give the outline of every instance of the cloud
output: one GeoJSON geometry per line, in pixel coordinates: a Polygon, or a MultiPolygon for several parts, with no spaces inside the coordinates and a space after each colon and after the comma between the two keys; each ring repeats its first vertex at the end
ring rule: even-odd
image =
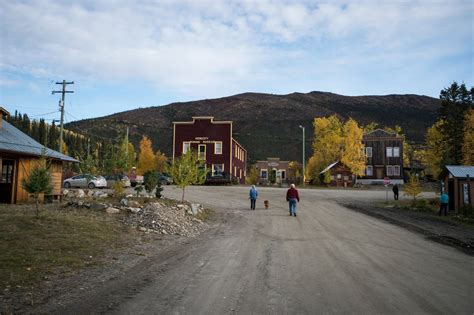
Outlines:
{"type": "Polygon", "coordinates": [[[104,80],[111,81],[143,80],[187,95],[200,96],[231,93],[237,90],[248,90],[265,83],[271,85],[281,79],[280,87],[293,76],[307,72],[315,75],[337,71],[379,67],[379,71],[452,56],[460,52],[471,52],[473,7],[469,1],[440,2],[424,1],[352,2],[348,4],[339,1],[311,4],[307,2],[251,0],[245,1],[85,1],[73,3],[61,1],[44,0],[40,1],[2,1],[0,5],[1,35],[1,55],[0,70],[29,75],[40,78],[65,77],[94,81],[104,80]]]}

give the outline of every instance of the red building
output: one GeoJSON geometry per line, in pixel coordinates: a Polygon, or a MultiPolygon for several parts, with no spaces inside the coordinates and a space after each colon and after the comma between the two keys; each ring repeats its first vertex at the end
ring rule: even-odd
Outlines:
{"type": "Polygon", "coordinates": [[[199,158],[205,161],[206,170],[208,182],[216,182],[223,181],[225,182],[236,181],[241,184],[245,183],[246,170],[247,152],[232,136],[232,121],[214,121],[214,117],[192,117],[193,121],[183,122],[173,122],[173,160],[181,155],[191,149],[197,152],[199,158]]]}

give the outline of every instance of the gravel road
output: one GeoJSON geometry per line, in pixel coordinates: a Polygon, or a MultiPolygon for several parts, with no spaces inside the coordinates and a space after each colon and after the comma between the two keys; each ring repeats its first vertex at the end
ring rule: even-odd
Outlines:
{"type": "MultiPolygon", "coordinates": [[[[474,258],[454,249],[425,239],[419,235],[360,213],[354,212],[339,205],[337,201],[362,203],[385,199],[385,191],[368,191],[300,189],[301,202],[298,206],[297,217],[290,217],[285,199],[285,189],[260,188],[256,211],[249,210],[248,187],[188,187],[185,199],[203,204],[216,210],[218,219],[212,228],[199,238],[180,245],[174,252],[152,256],[131,272],[126,272],[112,284],[105,284],[103,288],[92,289],[77,302],[61,307],[60,313],[90,313],[101,312],[121,314],[220,314],[237,313],[280,314],[357,313],[361,314],[402,313],[418,314],[425,313],[472,314],[474,310],[474,258]],[[270,210],[263,209],[264,199],[270,200],[270,210]]],[[[166,186],[164,196],[180,199],[181,190],[166,186]]]]}

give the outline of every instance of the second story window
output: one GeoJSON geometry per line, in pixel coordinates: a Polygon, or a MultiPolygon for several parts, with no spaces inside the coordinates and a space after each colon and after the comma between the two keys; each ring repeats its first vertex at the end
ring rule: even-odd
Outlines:
{"type": "Polygon", "coordinates": [[[366,147],[365,149],[366,153],[365,151],[367,157],[371,158],[372,156],[372,147],[366,147]]]}
{"type": "Polygon", "coordinates": [[[399,157],[400,155],[400,148],[398,147],[393,147],[393,157],[399,157]]]}
{"type": "Polygon", "coordinates": [[[215,142],[214,150],[214,154],[222,154],[222,142],[215,142]]]}
{"type": "Polygon", "coordinates": [[[393,147],[386,147],[386,156],[389,157],[393,157],[393,147]]]}
{"type": "Polygon", "coordinates": [[[190,142],[183,142],[183,148],[182,153],[185,154],[189,151],[190,147],[190,142]]]}

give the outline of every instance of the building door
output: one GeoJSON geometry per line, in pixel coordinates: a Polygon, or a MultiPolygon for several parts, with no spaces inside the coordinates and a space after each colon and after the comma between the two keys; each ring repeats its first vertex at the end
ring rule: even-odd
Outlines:
{"type": "Polygon", "coordinates": [[[376,170],[376,178],[378,179],[382,179],[383,177],[383,167],[377,167],[376,170]]]}
{"type": "Polygon", "coordinates": [[[15,160],[6,159],[2,159],[0,178],[0,203],[12,203],[14,187],[13,185],[14,171],[15,160]]]}
{"type": "Polygon", "coordinates": [[[454,210],[455,206],[455,200],[454,183],[454,179],[453,181],[452,179],[448,181],[448,187],[449,205],[449,210],[452,211],[454,210]]]}

